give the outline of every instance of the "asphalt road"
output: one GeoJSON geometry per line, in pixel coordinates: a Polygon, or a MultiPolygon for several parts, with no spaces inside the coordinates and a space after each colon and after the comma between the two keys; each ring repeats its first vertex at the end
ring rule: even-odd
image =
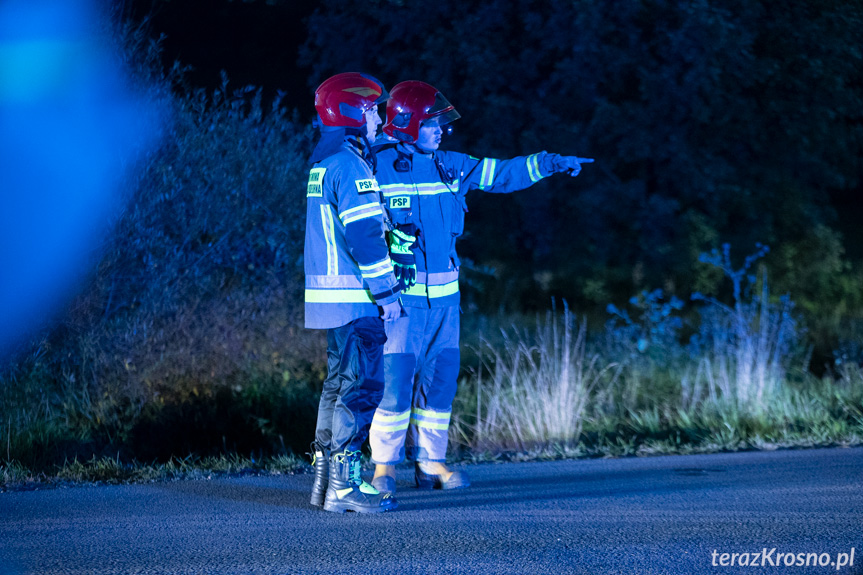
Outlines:
{"type": "Polygon", "coordinates": [[[863,574],[863,449],[854,448],[465,466],[475,485],[465,490],[424,492],[411,488],[409,470],[399,472],[399,510],[381,515],[329,514],[307,505],[312,475],[225,478],[123,486],[95,486],[0,494],[0,574],[190,574],[395,573],[583,574],[818,573],[863,574]],[[810,567],[796,565],[808,559],[810,567]]]}

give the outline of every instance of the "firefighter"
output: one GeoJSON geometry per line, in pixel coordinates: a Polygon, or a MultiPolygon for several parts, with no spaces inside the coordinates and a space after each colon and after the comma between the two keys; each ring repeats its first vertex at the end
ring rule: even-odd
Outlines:
{"type": "Polygon", "coordinates": [[[439,91],[425,82],[405,81],[392,88],[382,137],[376,144],[378,167],[377,175],[391,230],[388,237],[396,275],[407,288],[401,297],[407,314],[386,325],[387,341],[384,347],[385,394],[375,413],[370,430],[371,459],[376,465],[372,485],[383,493],[395,493],[395,465],[406,458],[415,461],[416,487],[450,489],[469,486],[467,474],[447,469],[445,462],[449,425],[459,369],[459,259],[456,252],[456,239],[463,233],[466,192],[475,189],[493,193],[507,193],[523,189],[554,173],[579,174],[582,164],[594,160],[541,152],[508,160],[480,159],[466,154],[438,150],[445,127],[461,116],[439,91]]]}
{"type": "Polygon", "coordinates": [[[360,478],[360,449],[368,434],[369,425],[383,392],[382,346],[386,338],[384,324],[397,318],[402,310],[399,299],[401,288],[394,275],[383,230],[383,213],[370,142],[382,122],[377,108],[389,95],[380,81],[361,73],[342,73],[325,80],[314,93],[321,136],[312,156],[307,188],[307,214],[304,256],[305,280],[305,327],[327,330],[327,374],[320,400],[315,439],[312,446],[315,475],[311,503],[328,511],[376,513],[396,508],[395,499],[389,494],[382,494],[360,478]]]}

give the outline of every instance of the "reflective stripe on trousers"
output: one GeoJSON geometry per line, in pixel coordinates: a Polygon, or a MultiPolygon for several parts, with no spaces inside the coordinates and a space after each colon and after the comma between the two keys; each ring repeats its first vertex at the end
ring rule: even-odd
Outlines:
{"type": "Polygon", "coordinates": [[[459,366],[459,310],[456,305],[442,308],[405,308],[407,316],[386,324],[387,340],[384,350],[385,389],[383,398],[374,416],[369,436],[373,462],[377,464],[395,464],[407,458],[422,461],[445,461],[452,402],[455,396],[459,366]]]}
{"type": "Polygon", "coordinates": [[[321,393],[316,430],[316,442],[321,448],[329,449],[334,453],[340,453],[346,450],[359,451],[366,439],[373,415],[382,397],[384,388],[383,373],[383,347],[386,337],[382,319],[378,317],[362,317],[343,326],[328,330],[327,362],[329,371],[321,393]]]}

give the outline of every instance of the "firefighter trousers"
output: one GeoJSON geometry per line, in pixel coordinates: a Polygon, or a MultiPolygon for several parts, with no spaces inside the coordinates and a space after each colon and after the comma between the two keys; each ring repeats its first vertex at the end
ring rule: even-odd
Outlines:
{"type": "Polygon", "coordinates": [[[418,461],[445,461],[452,404],[456,391],[460,361],[459,346],[459,306],[428,309],[410,307],[404,308],[408,315],[386,325],[387,341],[384,347],[385,390],[383,398],[375,413],[369,435],[373,463],[392,466],[406,459],[418,461]]]}
{"type": "Polygon", "coordinates": [[[329,449],[333,453],[340,453],[346,450],[359,451],[367,437],[370,423],[384,392],[383,347],[386,337],[383,321],[380,317],[363,317],[343,326],[328,330],[327,361],[328,374],[324,383],[319,405],[315,441],[320,449],[329,449]]]}

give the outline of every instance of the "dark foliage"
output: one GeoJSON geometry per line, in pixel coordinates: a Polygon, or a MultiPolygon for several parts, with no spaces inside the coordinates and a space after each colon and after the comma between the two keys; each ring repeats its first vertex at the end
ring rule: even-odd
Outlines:
{"type": "Polygon", "coordinates": [[[373,0],[362,5],[325,0],[310,19],[301,61],[310,68],[309,87],[333,73],[356,68],[377,75],[389,85],[407,79],[426,80],[441,89],[463,115],[446,147],[497,158],[543,150],[597,158],[575,181],[557,177],[509,198],[473,196],[462,251],[476,271],[467,275],[474,300],[487,309],[545,309],[550,295],[564,296],[579,306],[599,308],[645,288],[662,287],[674,295],[717,289],[716,277],[697,264],[697,254],[727,242],[746,248],[762,241],[778,248],[768,259],[778,287],[809,303],[814,315],[825,312],[819,300],[847,301],[859,316],[858,298],[841,284],[850,273],[843,258],[842,233],[859,238],[858,226],[842,228],[829,199],[859,191],[863,169],[863,60],[858,35],[863,26],[863,6],[858,2],[793,0],[776,11],[769,2],[672,2],[667,0],[548,2],[496,2],[441,0],[373,0]]]}
{"type": "MultiPolygon", "coordinates": [[[[188,84],[199,77],[154,65],[165,59],[145,28],[127,27],[119,42],[136,81],[149,86],[171,115],[158,153],[138,159],[141,169],[126,186],[127,202],[88,282],[60,321],[0,371],[0,428],[6,431],[7,457],[42,466],[68,457],[112,454],[161,459],[193,453],[298,451],[310,435],[315,393],[324,363],[321,333],[301,329],[303,192],[310,146],[311,92],[328,75],[353,69],[372,73],[389,85],[415,78],[438,86],[463,114],[445,148],[502,158],[541,150],[597,158],[578,178],[553,177],[510,197],[472,195],[463,244],[465,304],[484,311],[527,312],[546,309],[551,297],[565,297],[576,311],[606,320],[605,305],[662,289],[670,301],[695,291],[727,301],[721,274],[697,257],[727,242],[745,254],[759,242],[767,244],[772,294],[790,293],[814,342],[825,350],[856,349],[852,329],[863,317],[861,174],[863,166],[863,54],[858,37],[863,25],[863,3],[834,0],[789,0],[780,9],[765,0],[719,2],[654,0],[484,2],[480,0],[323,0],[305,23],[307,38],[299,51],[308,89],[300,96],[293,76],[288,101],[272,87],[234,89],[224,76],[220,86],[197,91],[188,84]],[[285,110],[302,104],[298,115],[285,110]]],[[[217,13],[232,15],[252,6],[272,15],[306,14],[286,0],[223,3],[217,13]]]]}

